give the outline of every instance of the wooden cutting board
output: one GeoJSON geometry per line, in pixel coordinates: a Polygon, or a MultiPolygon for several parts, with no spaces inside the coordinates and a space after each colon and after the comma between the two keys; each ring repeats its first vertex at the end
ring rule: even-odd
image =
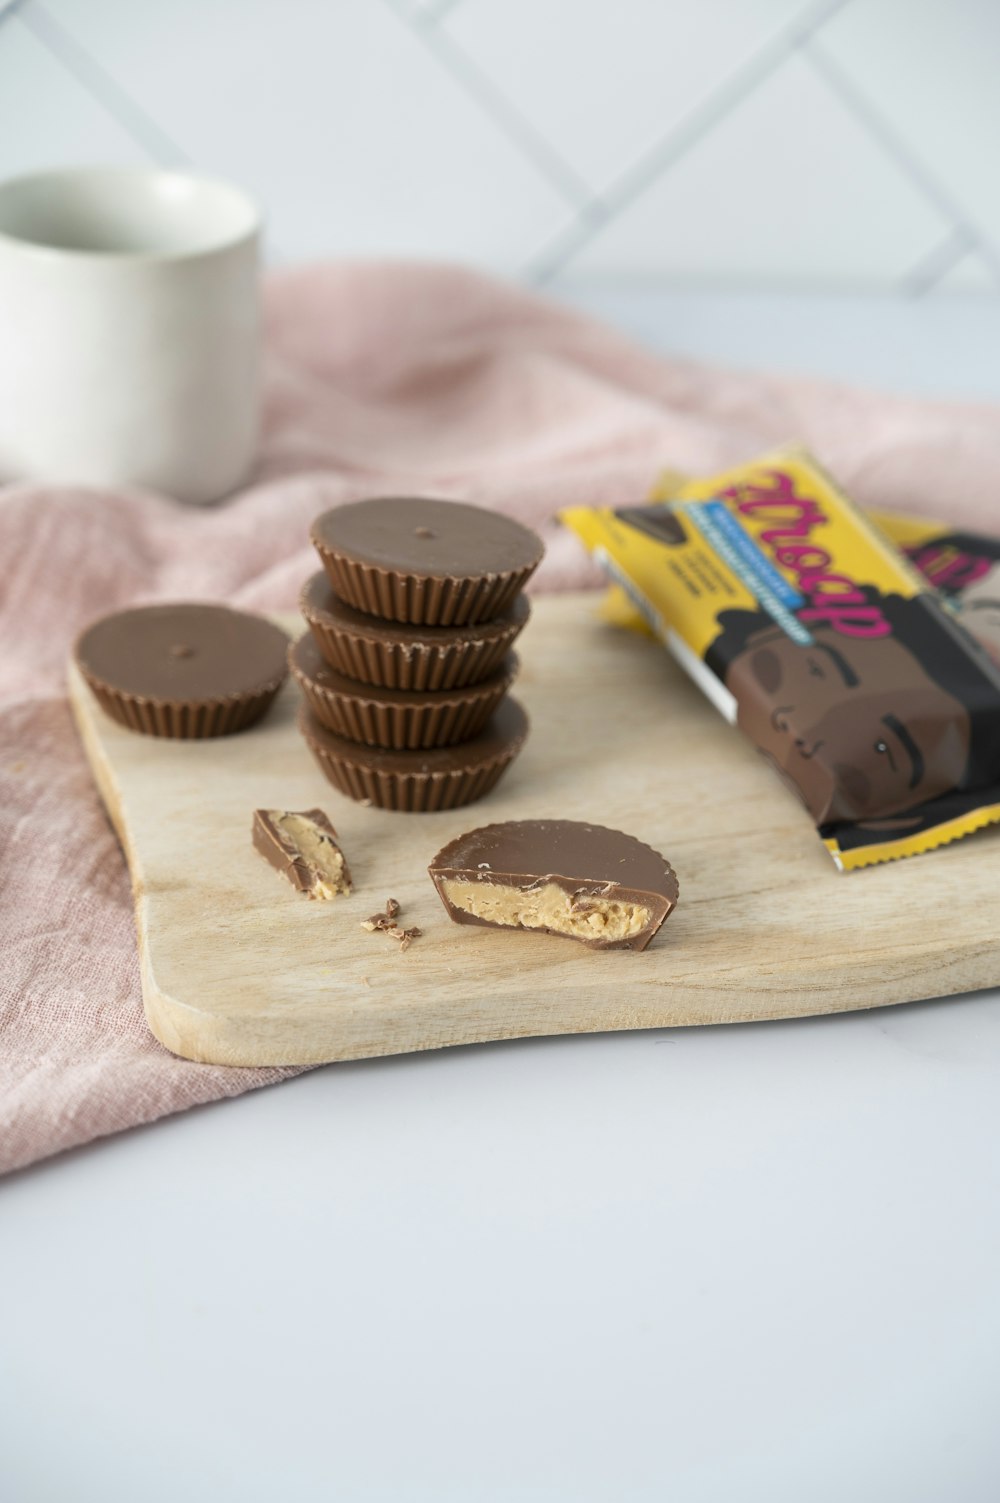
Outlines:
{"type": "Polygon", "coordinates": [[[74,710],[99,789],[126,851],[134,885],[144,1001],[150,1028],[168,1048],[190,1059],[240,1065],[289,1064],[350,1059],[510,1037],[768,1019],[855,1009],[962,992],[1000,983],[1000,832],[985,832],[926,856],[847,874],[838,873],[800,808],[736,731],[726,725],[658,645],[598,622],[594,595],[540,598],[519,646],[523,670],[516,690],[533,722],[528,745],[493,794],[475,806],[435,815],[401,815],[356,805],[326,783],[294,728],[297,688],[289,684],[262,725],[233,738],[184,744],[130,733],[106,718],[71,665],[70,688],[74,710]],[[635,834],[668,855],[680,877],[680,905],[647,952],[593,952],[567,939],[454,925],[447,919],[425,870],[439,847],[472,825],[523,817],[570,817],[615,826],[635,834]],[[338,830],[356,881],[353,895],[323,904],[299,896],[251,847],[251,816],[255,807],[307,808],[323,806],[338,830]],[[408,950],[360,924],[390,896],[402,903],[401,921],[425,932],[408,950]]]}

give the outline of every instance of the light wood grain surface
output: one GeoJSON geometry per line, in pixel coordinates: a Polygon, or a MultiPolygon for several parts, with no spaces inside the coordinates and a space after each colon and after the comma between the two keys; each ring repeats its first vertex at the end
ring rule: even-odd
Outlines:
{"type": "Polygon", "coordinates": [[[593,595],[540,598],[519,646],[523,670],[516,690],[533,722],[528,745],[493,794],[475,806],[436,815],[403,815],[358,806],[327,785],[293,726],[298,690],[289,684],[263,724],[234,738],[192,743],[161,741],[128,732],[105,717],[71,664],[72,704],[99,789],[126,850],[134,884],[145,1009],[151,1030],[168,1048],[191,1059],[241,1065],[323,1062],[521,1036],[754,1020],[832,1012],[963,992],[1000,983],[1000,831],[988,832],[916,859],[839,875],[798,805],[737,732],[724,723],[659,646],[598,623],[593,595]],[[425,868],[445,842],[476,824],[524,816],[578,818],[620,827],[660,849],[678,870],[680,905],[647,952],[593,952],[567,939],[452,925],[441,908],[425,868]],[[304,808],[324,807],[338,830],[356,882],[352,896],[318,904],[296,893],[251,847],[251,818],[255,807],[304,808]],[[359,927],[391,895],[402,903],[401,921],[425,931],[405,954],[386,936],[359,927]]]}

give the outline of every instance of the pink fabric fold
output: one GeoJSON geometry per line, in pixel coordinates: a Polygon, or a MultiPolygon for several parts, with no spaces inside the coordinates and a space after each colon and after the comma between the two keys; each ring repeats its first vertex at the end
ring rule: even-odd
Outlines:
{"type": "Polygon", "coordinates": [[[739,461],[781,441],[805,440],[861,503],[951,518],[959,525],[997,530],[1000,481],[1000,412],[991,405],[933,403],[858,392],[824,382],[718,370],[647,354],[594,322],[468,271],[448,267],[367,264],[320,266],[273,275],[265,289],[267,345],[263,433],[257,472],[244,491],[214,509],[194,510],[150,494],[17,485],[0,489],[2,558],[0,697],[0,1170],[9,1170],[93,1138],[283,1078],[289,1071],[216,1068],[176,1059],[152,1038],[143,1020],[128,874],[78,745],[65,697],[63,668],[72,640],[87,620],[128,603],[173,598],[211,598],[259,609],[294,609],[301,580],[316,566],[308,544],[308,522],[322,508],[376,493],[431,493],[493,506],[540,528],[550,549],[534,588],[555,589],[598,583],[574,541],[550,521],[557,507],[574,503],[624,504],[643,497],[660,467],[702,472],[739,461]]]}

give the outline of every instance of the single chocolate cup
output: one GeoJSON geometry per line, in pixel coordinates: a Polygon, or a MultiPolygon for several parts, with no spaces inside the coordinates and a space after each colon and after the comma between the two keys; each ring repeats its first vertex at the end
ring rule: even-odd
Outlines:
{"type": "Polygon", "coordinates": [[[337,736],[318,722],[306,704],[299,711],[299,728],[326,778],[341,792],[356,801],[400,812],[436,812],[469,804],[490,792],[522,748],[528,732],[528,718],[518,702],[509,697],[504,700],[480,734],[473,740],[454,746],[425,751],[393,751],[366,747],[337,736]]]}
{"type": "Polygon", "coordinates": [[[429,872],[446,911],[455,923],[540,932],[575,939],[591,948],[644,950],[677,904],[679,889],[675,871],[661,854],[624,831],[578,821],[533,819],[494,824],[465,832],[445,846],[430,863],[429,872]]]}
{"type": "Polygon", "coordinates": [[[383,619],[414,624],[448,626],[489,620],[501,615],[540,563],[544,550],[540,537],[502,514],[462,503],[418,498],[377,498],[335,508],[320,515],[312,524],[311,537],[335,593],[355,609],[383,619]]]}
{"type": "Polygon", "coordinates": [[[119,723],[142,734],[175,739],[200,739],[228,735],[247,728],[263,716],[287,677],[288,636],[262,617],[216,605],[193,603],[144,606],[118,612],[92,623],[77,640],[73,653],[79,670],[104,711],[119,723]]]}
{"type": "Polygon", "coordinates": [[[338,673],[324,661],[312,636],[306,633],[288,651],[288,663],[315,717],[327,728],[346,739],[385,749],[408,750],[431,749],[470,740],[481,730],[514,681],[518,667],[517,655],[510,653],[497,673],[481,684],[453,690],[418,692],[367,687],[338,673]]]}
{"type": "Polygon", "coordinates": [[[350,678],[379,687],[412,691],[435,691],[479,683],[499,670],[501,663],[531,615],[528,597],[519,592],[500,615],[492,620],[455,627],[425,626],[415,627],[384,621],[354,609],[336,596],[325,573],[320,570],[307,581],[301,593],[300,607],[323,657],[334,670],[350,678]]]}

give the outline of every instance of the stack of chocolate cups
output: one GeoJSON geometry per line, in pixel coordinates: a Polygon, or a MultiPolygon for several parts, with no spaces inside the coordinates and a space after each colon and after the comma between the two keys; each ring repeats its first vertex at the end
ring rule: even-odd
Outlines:
{"type": "Polygon", "coordinates": [[[290,650],[288,663],[305,696],[298,725],[325,775],[341,792],[360,802],[407,812],[428,812],[467,805],[490,791],[519,752],[529,729],[526,715],[509,691],[520,665],[511,647],[530,615],[523,588],[542,558],[543,546],[536,534],[503,516],[465,504],[421,498],[380,498],[333,509],[316,518],[310,533],[324,568],[304,585],[300,606],[310,629],[290,650]]]}

